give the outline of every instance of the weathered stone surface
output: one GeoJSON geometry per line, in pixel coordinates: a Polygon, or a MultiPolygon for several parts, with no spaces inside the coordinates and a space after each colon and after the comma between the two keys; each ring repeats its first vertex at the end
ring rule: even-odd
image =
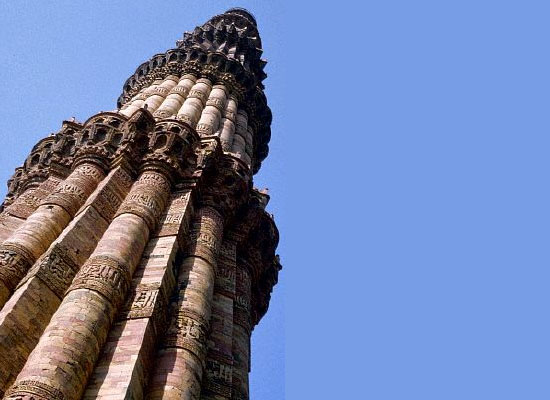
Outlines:
{"type": "Polygon", "coordinates": [[[57,185],[51,194],[44,199],[41,206],[0,245],[0,307],[3,306],[19,282],[38,258],[42,255],[68,224],[76,212],[84,203],[100,181],[105,177],[104,172],[94,164],[81,164],[62,182],[57,185]]]}
{"type": "Polygon", "coordinates": [[[134,274],[130,291],[125,303],[118,315],[117,320],[107,339],[107,343],[93,373],[83,398],[88,399],[128,398],[137,399],[143,398],[143,393],[153,365],[154,348],[158,337],[166,328],[168,297],[175,285],[174,266],[176,255],[179,249],[179,236],[187,230],[192,205],[189,190],[173,194],[171,203],[164,216],[159,231],[148,243],[141,261],[134,274]]]}
{"type": "Polygon", "coordinates": [[[208,333],[215,277],[216,255],[223,231],[223,221],[219,213],[211,207],[205,207],[199,210],[193,222],[193,227],[191,233],[191,255],[185,258],[181,266],[177,282],[177,301],[172,304],[172,315],[166,335],[162,343],[156,364],[164,367],[156,369],[152,376],[147,399],[182,398],[198,398],[207,349],[206,344],[208,333]],[[182,397],[187,391],[191,397],[182,397]],[[172,382],[166,386],[164,382],[172,382]]]}
{"type": "Polygon", "coordinates": [[[217,272],[214,291],[211,321],[211,329],[209,338],[205,372],[205,380],[201,392],[201,400],[231,399],[232,385],[233,355],[232,351],[233,343],[233,306],[235,295],[236,273],[236,241],[225,239],[220,248],[217,263],[217,272]]]}
{"type": "Polygon", "coordinates": [[[55,188],[61,180],[58,176],[51,176],[36,188],[30,187],[0,214],[0,243],[7,239],[15,230],[21,226],[25,219],[29,217],[38,207],[43,199],[49,195],[55,188]]]}
{"type": "Polygon", "coordinates": [[[40,141],[8,182],[8,194],[0,209],[0,396],[8,400],[147,399],[248,400],[248,374],[250,367],[250,333],[266,311],[281,263],[275,253],[279,235],[271,216],[265,210],[269,197],[253,188],[252,177],[267,155],[271,116],[263,90],[264,64],[255,18],[243,9],[232,9],[188,33],[171,49],[142,64],[125,84],[116,111],[97,113],[83,123],[64,121],[60,131],[40,141]]]}
{"type": "Polygon", "coordinates": [[[59,305],[80,266],[86,261],[110,223],[109,215],[104,213],[108,219],[104,218],[95,208],[101,208],[103,204],[99,201],[105,192],[116,192],[121,199],[127,194],[131,183],[126,173],[118,168],[113,170],[97,188],[81,211],[40,258],[19,285],[13,297],[0,312],[0,359],[10,359],[14,361],[9,364],[0,364],[0,390],[6,390],[22,367],[31,350],[34,348],[51,317],[59,305]]]}
{"type": "Polygon", "coordinates": [[[21,392],[21,382],[42,378],[52,387],[61,392],[66,399],[80,398],[106,338],[118,307],[122,304],[129,287],[132,275],[141,257],[149,236],[149,226],[147,218],[163,211],[169,194],[166,179],[161,181],[162,175],[145,171],[135,183],[120,208],[133,211],[121,212],[113,221],[99,242],[93,253],[77,274],[60,306],[14,384],[15,388],[21,392]],[[146,188],[149,195],[144,202],[134,194],[146,188]],[[35,369],[36,363],[42,365],[40,372],[35,369]],[[72,345],[68,350],[67,341],[72,345]],[[80,351],[73,350],[80,347],[80,351]],[[61,376],[59,370],[64,371],[61,376]]]}

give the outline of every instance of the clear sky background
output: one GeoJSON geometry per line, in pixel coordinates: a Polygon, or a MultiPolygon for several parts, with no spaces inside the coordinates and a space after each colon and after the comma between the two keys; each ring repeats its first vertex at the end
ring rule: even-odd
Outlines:
{"type": "Polygon", "coordinates": [[[5,181],[38,139],[58,129],[62,120],[74,116],[80,121],[101,110],[113,109],[123,83],[142,61],[173,46],[183,32],[232,6],[246,6],[257,18],[268,62],[267,96],[274,115],[270,155],[255,179],[257,186],[270,188],[270,206],[282,234],[279,249],[284,267],[268,313],[254,333],[251,384],[252,400],[309,399],[433,400],[550,399],[550,288],[549,93],[548,22],[549,8],[544,1],[424,1],[334,2],[246,1],[107,1],[3,2],[0,6],[1,59],[0,78],[0,181],[5,181]]]}

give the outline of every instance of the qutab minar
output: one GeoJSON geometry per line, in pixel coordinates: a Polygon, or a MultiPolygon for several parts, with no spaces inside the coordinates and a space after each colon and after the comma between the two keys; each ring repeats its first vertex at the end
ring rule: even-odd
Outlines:
{"type": "Polygon", "coordinates": [[[85,122],[64,121],[60,130],[38,142],[10,180],[0,216],[0,396],[12,400],[143,399],[249,399],[250,341],[252,330],[266,312],[281,265],[275,252],[279,237],[273,218],[265,209],[269,199],[267,192],[253,188],[253,177],[267,155],[272,116],[264,93],[265,63],[255,18],[245,9],[231,9],[185,34],[175,47],[144,62],[125,83],[115,111],[97,113],[85,122]]]}

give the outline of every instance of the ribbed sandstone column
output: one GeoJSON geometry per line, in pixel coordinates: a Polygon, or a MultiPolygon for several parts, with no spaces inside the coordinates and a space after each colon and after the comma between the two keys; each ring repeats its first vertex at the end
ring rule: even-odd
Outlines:
{"type": "Polygon", "coordinates": [[[131,188],[130,192],[119,209],[115,218],[102,237],[93,253],[77,274],[65,297],[16,380],[13,387],[8,391],[7,399],[33,400],[44,400],[54,398],[61,398],[65,400],[76,400],[81,398],[86,384],[105,341],[116,312],[125,298],[134,271],[141,257],[149,237],[165,208],[170,192],[170,184],[168,178],[161,172],[150,170],[145,170],[131,188]]]}
{"type": "Polygon", "coordinates": [[[214,85],[209,95],[206,106],[202,112],[201,117],[196,127],[197,133],[201,136],[209,136],[214,134],[218,129],[222,115],[223,110],[224,111],[227,99],[227,93],[225,87],[222,85],[214,85]]]}
{"type": "Polygon", "coordinates": [[[236,98],[230,95],[227,101],[226,106],[224,110],[223,117],[220,126],[219,134],[222,145],[223,150],[227,152],[231,151],[234,136],[236,127],[235,126],[236,117],[238,104],[236,98]]]}
{"type": "Polygon", "coordinates": [[[120,109],[120,113],[128,117],[135,113],[134,112],[143,107],[145,101],[150,95],[154,93],[157,87],[163,82],[162,79],[155,79],[151,85],[143,89],[135,96],[125,105],[120,109]]]}
{"type": "Polygon", "coordinates": [[[185,74],[180,80],[176,86],[171,89],[169,94],[157,110],[153,114],[155,118],[169,118],[175,116],[185,100],[189,92],[195,83],[197,79],[194,75],[189,74],[185,74]]]}
{"type": "Polygon", "coordinates": [[[132,183],[131,176],[120,166],[113,169],[90,197],[80,212],[35,264],[19,285],[14,294],[0,312],[0,359],[12,361],[8,364],[0,362],[0,396],[9,387],[23,366],[28,356],[37,343],[52,316],[59,306],[75,274],[90,255],[112,219],[127,193],[132,183]]]}
{"type": "Polygon", "coordinates": [[[185,122],[194,128],[197,124],[201,116],[202,111],[206,104],[206,102],[212,87],[211,81],[205,78],[199,78],[191,89],[186,99],[178,112],[176,117],[177,119],[185,122]]]}
{"type": "Polygon", "coordinates": [[[207,355],[204,381],[202,385],[201,400],[231,400],[233,357],[232,351],[233,321],[233,313],[235,293],[236,265],[236,241],[226,237],[221,245],[217,265],[217,272],[213,298],[212,316],[210,321],[211,331],[208,340],[208,351],[207,355]]]}
{"type": "Polygon", "coordinates": [[[253,154],[253,140],[254,134],[252,126],[248,125],[247,130],[245,136],[245,153],[243,156],[243,161],[249,165],[251,165],[251,162],[253,154]]]}
{"type": "Polygon", "coordinates": [[[231,152],[235,154],[238,158],[243,159],[244,154],[246,154],[246,139],[248,124],[248,114],[243,109],[239,109],[236,116],[236,130],[233,139],[232,145],[231,152]]]}
{"type": "Polygon", "coordinates": [[[153,113],[163,102],[168,95],[172,88],[176,85],[178,81],[178,77],[170,75],[159,85],[154,88],[150,93],[149,97],[145,100],[144,105],[147,105],[147,110],[153,113]]]}
{"type": "Polygon", "coordinates": [[[250,369],[250,346],[251,324],[251,279],[249,271],[250,267],[244,259],[238,257],[236,275],[236,295],[234,304],[233,346],[232,344],[233,358],[232,400],[249,400],[249,385],[248,376],[250,369]]]}
{"type": "Polygon", "coordinates": [[[38,258],[42,255],[53,241],[57,238],[99,183],[105,176],[103,169],[95,164],[87,162],[76,166],[74,170],[62,183],[58,184],[56,188],[13,234],[0,245],[0,307],[3,306],[19,282],[38,258]]]}
{"type": "Polygon", "coordinates": [[[52,174],[46,180],[42,182],[36,187],[29,187],[11,204],[0,214],[0,243],[6,239],[37,209],[40,204],[57,186],[63,179],[61,176],[56,176],[52,174]]]}
{"type": "Polygon", "coordinates": [[[178,295],[167,333],[160,348],[146,398],[150,400],[184,400],[199,399],[201,387],[201,380],[206,359],[207,343],[216,270],[216,254],[223,231],[223,218],[213,207],[205,206],[199,210],[193,223],[192,234],[193,245],[190,254],[182,263],[177,281],[178,295]]]}
{"type": "Polygon", "coordinates": [[[191,188],[174,194],[170,205],[161,223],[161,227],[149,242],[141,261],[134,274],[129,296],[110,332],[101,356],[96,365],[82,399],[142,399],[149,375],[154,368],[153,361],[155,345],[159,335],[163,335],[165,329],[168,300],[175,286],[174,265],[180,245],[186,238],[192,213],[191,188]]]}

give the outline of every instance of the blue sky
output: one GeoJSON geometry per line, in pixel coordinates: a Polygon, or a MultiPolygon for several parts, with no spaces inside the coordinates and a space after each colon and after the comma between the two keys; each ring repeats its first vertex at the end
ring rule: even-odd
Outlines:
{"type": "Polygon", "coordinates": [[[377,400],[550,399],[549,250],[549,111],[548,5],[533,1],[397,1],[321,3],[317,2],[107,1],[8,2],[0,5],[3,65],[0,69],[0,133],[0,180],[4,182],[38,139],[59,128],[61,121],[75,115],[80,121],[101,110],[112,109],[125,79],[150,55],[171,48],[183,32],[232,6],[244,6],[256,15],[268,62],[267,96],[274,115],[270,155],[255,179],[257,186],[270,188],[270,208],[282,233],[279,249],[284,267],[268,313],[254,333],[251,383],[252,399],[370,399],[377,400]]]}

